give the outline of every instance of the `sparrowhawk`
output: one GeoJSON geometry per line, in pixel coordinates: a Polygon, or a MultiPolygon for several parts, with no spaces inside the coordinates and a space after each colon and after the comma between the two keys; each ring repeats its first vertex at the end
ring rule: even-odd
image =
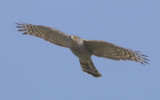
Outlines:
{"type": "Polygon", "coordinates": [[[64,47],[69,48],[72,52],[72,53],[78,57],[83,71],[88,73],[95,77],[100,77],[102,76],[98,71],[94,65],[92,61],[91,56],[94,55],[100,57],[108,58],[114,60],[130,60],[142,63],[143,64],[148,64],[148,60],[146,55],[142,55],[139,51],[135,51],[118,46],[108,42],[97,40],[91,40],[81,39],[80,37],[73,35],[68,35],[54,28],[39,25],[35,25],[23,23],[17,23],[18,26],[16,27],[21,28],[17,31],[24,31],[23,35],[24,34],[28,34],[36,36],[44,39],[54,44],[64,47]]]}

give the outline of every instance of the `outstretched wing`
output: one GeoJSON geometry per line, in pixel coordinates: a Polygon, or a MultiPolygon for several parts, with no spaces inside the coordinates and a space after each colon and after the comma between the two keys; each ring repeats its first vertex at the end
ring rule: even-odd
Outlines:
{"type": "Polygon", "coordinates": [[[146,61],[150,61],[149,60],[145,58],[148,56],[140,54],[140,52],[139,51],[135,51],[123,48],[124,47],[120,47],[111,43],[105,42],[106,41],[90,40],[84,40],[84,43],[87,49],[88,48],[91,52],[92,54],[96,56],[103,57],[115,60],[130,60],[142,63],[143,64],[150,64],[146,61]]]}
{"type": "Polygon", "coordinates": [[[86,60],[85,58],[85,60],[81,59],[79,60],[83,71],[95,77],[101,77],[102,76],[95,67],[91,59],[86,60]]]}
{"type": "Polygon", "coordinates": [[[28,34],[36,36],[44,39],[50,42],[60,46],[67,47],[68,47],[68,45],[69,35],[66,34],[56,29],[49,27],[39,25],[35,25],[22,23],[17,23],[18,27],[17,25],[17,28],[21,28],[17,31],[24,31],[24,34],[28,34]]]}

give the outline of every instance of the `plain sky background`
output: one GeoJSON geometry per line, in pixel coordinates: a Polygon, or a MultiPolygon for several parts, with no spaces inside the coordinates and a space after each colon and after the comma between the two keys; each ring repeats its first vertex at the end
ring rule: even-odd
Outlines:
{"type": "Polygon", "coordinates": [[[160,100],[160,32],[160,0],[0,0],[0,30],[1,28],[0,37],[0,100],[160,100]],[[118,45],[127,48],[134,50],[142,51],[142,53],[149,56],[150,64],[145,66],[139,63],[128,61],[116,61],[92,56],[93,62],[103,77],[99,78],[95,78],[83,72],[82,71],[77,57],[72,54],[70,50],[62,47],[59,47],[34,36],[26,35],[22,35],[22,33],[17,31],[15,22],[23,22],[53,27],[71,35],[76,35],[82,38],[93,40],[104,40],[118,45]]]}

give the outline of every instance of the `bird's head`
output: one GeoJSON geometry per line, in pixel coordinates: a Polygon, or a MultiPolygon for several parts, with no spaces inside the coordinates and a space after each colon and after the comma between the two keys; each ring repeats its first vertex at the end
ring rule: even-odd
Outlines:
{"type": "Polygon", "coordinates": [[[70,40],[71,43],[76,45],[77,44],[81,44],[82,43],[82,39],[77,36],[73,35],[71,35],[70,38],[71,42],[70,40]]]}
{"type": "Polygon", "coordinates": [[[79,40],[81,39],[77,36],[71,35],[71,37],[70,37],[72,41],[77,42],[81,41],[79,40]]]}

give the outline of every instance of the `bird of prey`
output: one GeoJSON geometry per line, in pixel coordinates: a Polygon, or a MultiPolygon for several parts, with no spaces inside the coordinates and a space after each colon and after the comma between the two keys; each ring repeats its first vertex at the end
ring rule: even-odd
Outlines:
{"type": "Polygon", "coordinates": [[[94,65],[92,61],[91,56],[94,55],[100,57],[108,58],[114,60],[129,60],[138,62],[144,64],[149,64],[148,61],[150,61],[146,58],[147,56],[142,54],[141,55],[139,51],[135,51],[118,46],[111,43],[99,40],[91,40],[81,39],[80,37],[73,35],[68,35],[54,28],[44,26],[40,25],[35,25],[23,23],[17,23],[17,28],[21,28],[17,31],[21,31],[25,32],[22,34],[28,34],[42,38],[50,42],[59,46],[65,47],[70,49],[74,55],[76,55],[79,59],[79,61],[83,71],[95,77],[100,77],[102,76],[98,71],[94,65]]]}

